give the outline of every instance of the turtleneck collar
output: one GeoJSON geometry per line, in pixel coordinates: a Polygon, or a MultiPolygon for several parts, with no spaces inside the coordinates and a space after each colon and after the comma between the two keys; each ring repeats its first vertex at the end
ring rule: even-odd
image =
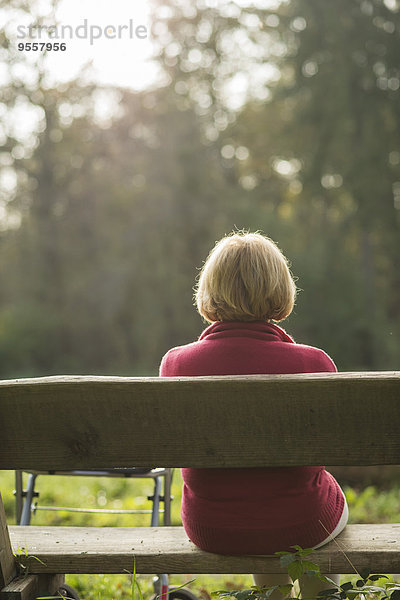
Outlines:
{"type": "Polygon", "coordinates": [[[213,323],[203,331],[198,340],[209,340],[218,339],[224,337],[249,337],[258,339],[262,339],[266,341],[278,341],[291,343],[295,343],[292,337],[287,334],[282,328],[275,324],[269,322],[259,321],[240,322],[238,321],[218,321],[213,323]]]}

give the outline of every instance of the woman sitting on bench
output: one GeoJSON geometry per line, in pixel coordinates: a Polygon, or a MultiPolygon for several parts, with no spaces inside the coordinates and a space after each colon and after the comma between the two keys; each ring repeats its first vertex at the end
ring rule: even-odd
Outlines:
{"type": "MultiPolygon", "coordinates": [[[[331,358],[320,349],[296,343],[284,330],[275,324],[288,317],[294,306],[296,288],[285,258],[273,241],[259,234],[234,233],[220,240],[209,255],[201,271],[196,293],[197,310],[211,325],[204,330],[198,341],[171,349],[162,359],[160,375],[164,377],[263,374],[283,374],[333,372],[337,370],[331,358]]],[[[203,550],[223,554],[272,554],[277,551],[289,551],[294,544],[304,547],[320,547],[341,532],[347,523],[348,511],[344,495],[339,485],[323,466],[302,467],[234,469],[182,469],[183,482],[182,519],[185,530],[192,542],[203,550]]],[[[254,575],[255,584],[270,586],[289,582],[285,575],[254,575]]],[[[313,595],[324,584],[306,576],[301,583],[302,597],[313,595]]],[[[276,591],[272,598],[281,596],[276,591]]]]}

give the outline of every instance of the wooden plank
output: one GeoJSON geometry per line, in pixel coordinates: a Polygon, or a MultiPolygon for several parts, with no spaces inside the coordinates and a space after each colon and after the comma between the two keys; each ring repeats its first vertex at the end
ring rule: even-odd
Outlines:
{"type": "Polygon", "coordinates": [[[3,502],[0,493],[0,589],[7,585],[16,575],[16,567],[9,536],[3,502]]]}
{"type": "Polygon", "coordinates": [[[39,579],[39,575],[30,575],[28,576],[20,576],[12,581],[0,591],[0,600],[33,600],[38,597],[39,589],[38,583],[39,579]]]}
{"type": "Polygon", "coordinates": [[[33,600],[38,597],[50,597],[56,595],[58,590],[65,580],[65,576],[60,574],[39,574],[35,575],[22,575],[14,579],[6,586],[0,590],[0,600],[33,600]]]}
{"type": "Polygon", "coordinates": [[[30,575],[24,574],[15,578],[6,586],[0,590],[0,600],[31,600],[35,599],[39,596],[43,597],[47,597],[56,595],[58,590],[65,580],[64,574],[41,573],[41,574],[30,575]]]}
{"type": "MultiPolygon", "coordinates": [[[[13,547],[25,548],[28,556],[36,556],[41,562],[21,556],[23,563],[29,565],[29,570],[34,573],[51,572],[78,573],[115,573],[132,572],[135,560],[137,573],[281,573],[278,558],[259,556],[224,556],[201,551],[189,541],[182,527],[140,528],[126,528],[36,527],[15,527],[9,527],[13,547]]],[[[336,539],[340,547],[334,542],[316,551],[312,558],[326,573],[354,573],[348,559],[359,569],[369,568],[378,573],[397,573],[399,569],[400,525],[349,525],[336,539]]]]}
{"type": "Polygon", "coordinates": [[[400,372],[358,373],[179,378],[56,377],[0,382],[0,469],[75,469],[137,466],[248,467],[328,464],[345,465],[400,464],[400,372]]]}

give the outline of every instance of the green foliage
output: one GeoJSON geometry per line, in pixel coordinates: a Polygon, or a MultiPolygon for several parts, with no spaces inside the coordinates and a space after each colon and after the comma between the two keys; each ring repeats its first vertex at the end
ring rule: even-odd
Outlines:
{"type": "Polygon", "coordinates": [[[282,585],[276,585],[269,587],[252,586],[250,589],[234,591],[230,590],[220,590],[212,593],[222,600],[233,597],[237,600],[267,600],[275,592],[279,592],[282,598],[299,598],[294,584],[304,577],[314,578],[321,582],[321,591],[314,597],[306,600],[363,600],[367,597],[376,600],[398,600],[400,593],[400,584],[389,580],[386,575],[372,574],[365,570],[360,572],[355,579],[346,582],[338,586],[332,579],[321,573],[320,567],[309,559],[315,551],[311,549],[304,549],[296,545],[293,552],[277,552],[276,555],[280,557],[280,566],[286,571],[293,583],[282,585]]]}
{"type": "MultiPolygon", "coordinates": [[[[35,486],[40,496],[34,501],[43,507],[77,507],[90,509],[131,510],[151,510],[151,503],[147,498],[153,494],[153,485],[151,479],[88,477],[48,476],[39,475],[35,486]]],[[[150,519],[150,514],[104,514],[98,513],[36,510],[32,516],[32,525],[61,525],[90,526],[96,522],[99,526],[136,526],[149,525],[150,519]]],[[[15,522],[15,501],[12,491],[14,487],[14,473],[9,471],[0,471],[0,487],[9,524],[15,522]]],[[[179,471],[174,471],[172,486],[171,520],[173,525],[181,524],[180,513],[180,503],[182,482],[179,471]]],[[[26,487],[26,475],[23,481],[26,487]]]]}
{"type": "Polygon", "coordinates": [[[298,545],[293,546],[296,552],[288,553],[290,552],[280,552],[276,553],[280,558],[280,563],[281,567],[286,569],[293,583],[298,580],[304,575],[315,576],[320,576],[319,566],[306,558],[313,553],[313,549],[303,549],[298,545]]]}
{"type": "MultiPolygon", "coordinates": [[[[400,251],[400,125],[398,107],[398,62],[400,14],[396,5],[375,0],[291,0],[270,8],[222,2],[213,7],[199,0],[187,7],[179,0],[154,0],[154,37],[169,85],[140,92],[107,89],[83,83],[83,77],[51,90],[45,83],[44,65],[38,64],[28,85],[17,73],[31,68],[1,32],[7,84],[2,87],[0,101],[10,117],[16,104],[23,103],[35,110],[39,120],[28,140],[18,139],[11,127],[5,130],[0,172],[11,170],[17,179],[15,189],[1,191],[1,204],[6,212],[0,226],[0,377],[72,373],[155,375],[162,355],[172,346],[195,340],[203,327],[192,306],[192,290],[198,270],[214,242],[235,227],[259,229],[277,240],[291,261],[302,292],[288,327],[298,341],[324,347],[342,370],[398,368],[400,353],[400,251]],[[232,104],[231,82],[240,75],[251,82],[245,102],[232,104]],[[95,112],[99,98],[119,108],[107,122],[100,122],[95,112]],[[273,77],[263,79],[267,64],[273,77]]],[[[14,0],[9,9],[35,16],[35,4],[14,0]]]]}
{"type": "Polygon", "coordinates": [[[376,486],[368,486],[364,489],[358,490],[348,487],[345,488],[346,497],[349,504],[350,522],[357,523],[396,523],[400,522],[400,516],[399,495],[398,484],[388,489],[380,489],[376,486]]]}
{"type": "MultiPolygon", "coordinates": [[[[152,494],[151,482],[147,480],[130,480],[122,478],[97,478],[38,476],[37,487],[40,495],[37,500],[40,505],[75,506],[94,508],[131,509],[134,503],[137,508],[148,508],[147,496],[152,494]]],[[[357,491],[353,488],[346,487],[345,491],[350,510],[350,522],[362,522],[362,516],[365,522],[399,522],[398,502],[399,492],[398,486],[381,490],[370,485],[365,490],[357,491]]],[[[110,575],[98,576],[68,575],[67,581],[79,594],[84,600],[116,600],[130,597],[132,590],[132,575],[110,575]]],[[[149,524],[149,515],[104,515],[98,514],[37,511],[32,517],[32,525],[58,525],[140,526],[149,524]]],[[[210,600],[210,590],[222,589],[226,596],[252,591],[250,576],[223,576],[198,575],[189,587],[201,600],[210,600]]],[[[288,572],[290,566],[293,578],[302,571],[309,572],[311,577],[316,577],[318,571],[312,557],[312,550],[295,547],[296,553],[283,553],[280,557],[283,572],[288,572]]],[[[15,502],[12,492],[14,485],[13,472],[3,471],[0,474],[0,486],[8,520],[12,524],[15,510],[15,502]]],[[[181,524],[179,513],[182,483],[180,473],[176,471],[173,479],[172,494],[174,498],[172,505],[172,521],[175,526],[181,524]]],[[[152,576],[137,575],[137,580],[146,599],[153,595],[152,576]]],[[[190,576],[172,576],[172,585],[176,586],[185,585],[190,576]]],[[[357,587],[355,582],[361,578],[357,577],[343,577],[342,582],[357,587]]],[[[290,589],[284,586],[280,588],[286,597],[290,593],[290,589]]],[[[374,581],[371,575],[369,583],[380,586],[380,581],[374,581]]],[[[395,585],[393,579],[386,579],[386,584],[395,585]]],[[[260,596],[260,600],[264,600],[266,596],[260,596]]]]}
{"type": "Polygon", "coordinates": [[[178,0],[168,0],[172,11],[164,11],[166,27],[157,29],[165,68],[186,99],[195,96],[192,90],[200,90],[212,100],[206,116],[218,130],[224,86],[240,72],[248,77],[262,64],[276,67],[275,77],[253,90],[228,127],[222,127],[217,140],[222,152],[228,146],[233,158],[223,160],[224,167],[242,188],[242,204],[253,209],[243,212],[244,223],[266,231],[279,240],[291,259],[302,290],[296,313],[289,323],[297,339],[326,348],[335,358],[341,370],[397,368],[399,356],[393,345],[399,337],[399,305],[399,203],[395,192],[400,173],[397,54],[400,23],[398,6],[377,1],[342,0],[333,3],[328,0],[294,0],[261,10],[251,3],[236,11],[232,5],[212,8],[198,2],[195,10],[187,12],[178,0]],[[193,47],[206,58],[189,68],[188,63],[193,47]],[[171,60],[169,34],[182,51],[171,60]],[[235,159],[232,153],[244,149],[249,153],[245,160],[235,159]]]}

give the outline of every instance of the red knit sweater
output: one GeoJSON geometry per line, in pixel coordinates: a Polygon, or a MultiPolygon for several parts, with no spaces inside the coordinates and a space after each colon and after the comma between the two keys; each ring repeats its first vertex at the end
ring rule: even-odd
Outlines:
{"type": "MultiPolygon", "coordinates": [[[[322,466],[312,467],[229,469],[182,469],[184,484],[181,511],[183,524],[189,538],[199,547],[207,551],[225,554],[271,554],[276,551],[289,550],[294,543],[304,547],[316,546],[336,527],[344,508],[343,494],[334,478],[322,466]]],[[[208,327],[196,342],[172,349],[163,357],[160,368],[160,377],[244,374],[267,374],[335,372],[336,368],[329,356],[321,350],[309,346],[297,344],[279,326],[263,322],[217,322],[208,327]]]]}

